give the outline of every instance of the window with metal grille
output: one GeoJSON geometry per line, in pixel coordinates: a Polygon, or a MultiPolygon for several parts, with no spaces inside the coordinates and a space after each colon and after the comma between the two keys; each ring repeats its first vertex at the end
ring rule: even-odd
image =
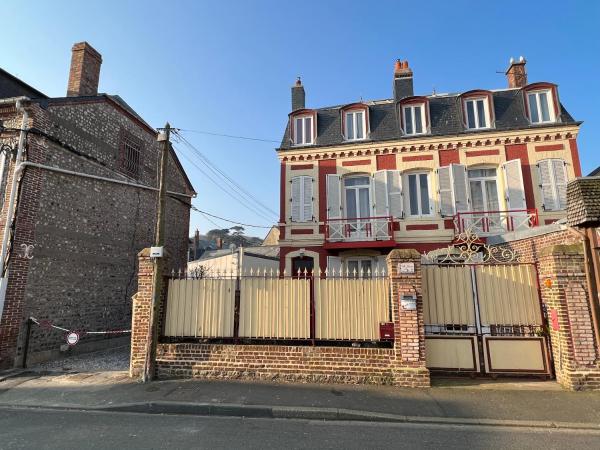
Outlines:
{"type": "Polygon", "coordinates": [[[122,130],[120,140],[120,154],[119,169],[125,174],[134,178],[138,178],[140,171],[140,166],[142,142],[130,133],[126,131],[122,130]]]}

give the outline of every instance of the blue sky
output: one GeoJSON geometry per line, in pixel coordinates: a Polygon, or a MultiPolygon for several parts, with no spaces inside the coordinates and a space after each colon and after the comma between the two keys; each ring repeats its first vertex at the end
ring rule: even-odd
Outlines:
{"type": "MultiPolygon", "coordinates": [[[[414,72],[415,93],[421,94],[464,91],[476,88],[501,88],[506,86],[505,71],[510,57],[526,56],[529,80],[557,82],[561,101],[576,119],[585,121],[578,141],[584,174],[600,164],[600,101],[597,84],[600,77],[600,1],[496,1],[324,1],[138,1],[2,1],[3,46],[0,55],[0,66],[51,96],[65,96],[72,43],[87,40],[103,55],[100,91],[119,94],[153,126],[160,127],[168,120],[174,127],[280,141],[290,108],[290,87],[300,74],[306,89],[308,107],[315,107],[390,97],[394,59],[408,59],[414,72]]],[[[232,178],[273,210],[279,211],[279,168],[273,143],[185,133],[189,141],[232,178]]],[[[194,204],[208,212],[252,224],[269,224],[268,219],[237,203],[206,178],[186,157],[203,167],[189,149],[179,144],[182,161],[199,195],[194,204]]],[[[202,233],[216,226],[197,213],[192,213],[192,229],[199,227],[202,233]]],[[[265,231],[248,229],[248,234],[262,235],[265,231]]],[[[222,228],[228,224],[214,220],[222,228]]]]}

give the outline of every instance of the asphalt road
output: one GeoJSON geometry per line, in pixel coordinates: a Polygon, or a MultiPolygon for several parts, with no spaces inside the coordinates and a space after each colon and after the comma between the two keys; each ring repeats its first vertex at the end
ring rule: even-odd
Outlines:
{"type": "Polygon", "coordinates": [[[596,449],[600,448],[600,432],[577,430],[558,430],[473,426],[312,421],[281,419],[256,419],[184,416],[168,416],[126,413],[11,409],[0,409],[0,449],[29,449],[33,448],[56,449],[173,449],[186,448],[233,449],[245,448],[256,449],[326,449],[333,448],[354,449],[399,448],[422,449],[428,448],[467,449],[596,449]]]}

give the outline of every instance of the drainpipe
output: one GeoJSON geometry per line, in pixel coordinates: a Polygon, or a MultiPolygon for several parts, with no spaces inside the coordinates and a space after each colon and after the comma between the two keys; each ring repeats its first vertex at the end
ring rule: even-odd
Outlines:
{"type": "Polygon", "coordinates": [[[592,256],[590,240],[588,235],[572,227],[567,227],[567,230],[581,238],[583,242],[584,252],[584,262],[587,288],[589,293],[588,297],[588,301],[590,309],[596,345],[596,357],[600,350],[600,328],[599,324],[600,314],[598,291],[595,274],[591,265],[592,256]]]}

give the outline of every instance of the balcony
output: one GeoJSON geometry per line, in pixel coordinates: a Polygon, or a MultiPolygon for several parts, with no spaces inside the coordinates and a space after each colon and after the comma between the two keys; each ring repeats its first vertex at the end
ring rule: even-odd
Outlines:
{"type": "Polygon", "coordinates": [[[474,232],[480,236],[486,236],[499,235],[507,232],[523,230],[538,226],[538,214],[537,209],[524,209],[523,210],[497,211],[464,212],[458,213],[454,216],[454,227],[457,234],[468,230],[474,232]]]}
{"type": "Polygon", "coordinates": [[[327,219],[325,222],[325,248],[350,248],[355,246],[366,247],[384,247],[394,245],[393,234],[393,220],[391,216],[383,216],[379,217],[366,217],[334,219],[327,219]]]}

